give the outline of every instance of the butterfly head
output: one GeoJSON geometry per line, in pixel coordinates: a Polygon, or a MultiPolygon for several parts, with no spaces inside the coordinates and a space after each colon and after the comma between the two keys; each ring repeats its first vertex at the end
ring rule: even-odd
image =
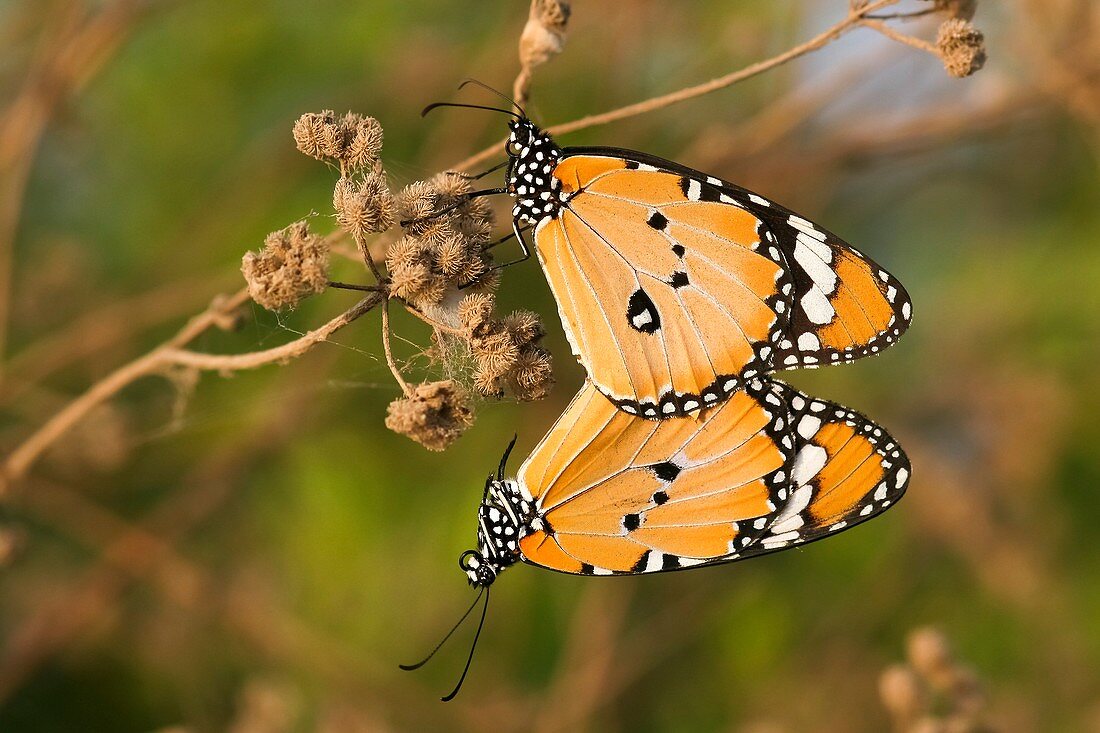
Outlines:
{"type": "Polygon", "coordinates": [[[513,209],[513,217],[522,223],[535,224],[547,216],[554,217],[561,206],[561,181],[551,175],[561,156],[561,150],[550,136],[523,116],[509,122],[510,134],[505,146],[509,159],[507,186],[509,192],[516,200],[513,209]]]}
{"type": "Polygon", "coordinates": [[[459,563],[473,587],[483,587],[492,584],[500,572],[520,559],[519,541],[525,533],[525,529],[532,511],[531,504],[523,495],[515,481],[499,479],[490,476],[487,482],[485,493],[478,511],[478,537],[476,550],[468,550],[460,556],[459,563]]]}

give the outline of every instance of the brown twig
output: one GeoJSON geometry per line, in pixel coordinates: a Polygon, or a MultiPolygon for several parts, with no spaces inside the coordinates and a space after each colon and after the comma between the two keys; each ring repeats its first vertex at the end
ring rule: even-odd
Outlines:
{"type": "Polygon", "coordinates": [[[382,310],[382,339],[383,347],[387,364],[392,374],[406,396],[411,396],[413,391],[409,384],[405,381],[396,363],[392,353],[391,336],[389,313],[389,301],[388,299],[383,303],[382,310]]]}
{"type": "Polygon", "coordinates": [[[178,333],[153,350],[116,370],[95,384],[52,417],[12,452],[3,465],[0,495],[10,489],[12,484],[22,478],[49,446],[64,435],[94,407],[112,397],[128,385],[141,378],[162,373],[173,366],[181,366],[207,371],[229,372],[253,369],[275,363],[281,363],[300,356],[326,340],[334,333],[384,302],[384,295],[372,293],[347,310],[320,327],[286,344],[266,350],[237,355],[216,355],[186,350],[182,347],[214,325],[221,310],[239,307],[248,300],[247,289],[242,289],[225,300],[218,309],[210,308],[189,321],[178,333]]]}
{"type": "Polygon", "coordinates": [[[861,25],[870,28],[895,41],[930,54],[938,58],[942,57],[939,50],[932,44],[919,38],[897,31],[881,20],[865,18],[861,21],[861,25]]]}
{"type": "MultiPolygon", "coordinates": [[[[726,75],[706,82],[598,114],[586,116],[572,121],[550,126],[545,130],[551,134],[563,134],[614,122],[663,108],[717,91],[760,74],[824,47],[849,31],[860,26],[868,14],[887,6],[896,4],[899,0],[878,0],[858,9],[851,9],[845,18],[809,40],[771,58],[758,62],[726,75]]],[[[498,143],[470,156],[453,167],[457,170],[467,170],[490,159],[499,154],[502,143],[498,143]]]]}

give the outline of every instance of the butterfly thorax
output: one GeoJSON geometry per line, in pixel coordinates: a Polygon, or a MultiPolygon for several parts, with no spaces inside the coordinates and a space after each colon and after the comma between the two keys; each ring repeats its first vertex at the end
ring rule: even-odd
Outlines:
{"type": "Polygon", "coordinates": [[[510,159],[506,182],[509,194],[516,200],[512,212],[513,218],[520,224],[536,224],[545,218],[554,218],[564,203],[561,181],[552,174],[562,155],[561,150],[549,135],[524,118],[510,122],[510,135],[505,147],[510,159]]]}
{"type": "Polygon", "coordinates": [[[490,481],[485,497],[478,510],[478,550],[465,552],[460,560],[460,565],[466,573],[472,586],[481,587],[492,584],[500,572],[520,559],[519,541],[530,531],[530,523],[534,513],[531,503],[523,495],[515,481],[511,480],[490,481]]]}

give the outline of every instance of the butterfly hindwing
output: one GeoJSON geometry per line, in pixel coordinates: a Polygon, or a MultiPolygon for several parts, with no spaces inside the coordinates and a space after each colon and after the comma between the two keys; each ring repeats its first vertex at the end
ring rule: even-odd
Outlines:
{"type": "Polygon", "coordinates": [[[795,447],[789,416],[780,396],[769,391],[766,380],[751,380],[747,387],[696,419],[649,421],[619,411],[588,383],[520,469],[517,481],[536,508],[529,532],[519,543],[525,561],[559,571],[582,574],[623,574],[647,572],[718,562],[761,538],[790,497],[789,470],[795,447]]]}
{"type": "Polygon", "coordinates": [[[796,451],[791,470],[794,481],[792,498],[780,511],[763,537],[740,554],[744,558],[814,541],[849,528],[880,514],[898,501],[907,487],[911,472],[909,460],[897,442],[882,428],[864,416],[838,404],[808,396],[777,380],[772,380],[770,389],[788,405],[796,437],[796,451]]]}
{"type": "Polygon", "coordinates": [[[870,420],[835,403],[812,398],[776,380],[755,379],[723,403],[703,411],[697,419],[648,421],[618,411],[588,383],[518,472],[519,488],[536,509],[527,534],[519,542],[524,561],[563,572],[588,575],[648,573],[728,562],[807,543],[854,526],[892,507],[906,490],[910,471],[908,459],[892,437],[870,420]]]}

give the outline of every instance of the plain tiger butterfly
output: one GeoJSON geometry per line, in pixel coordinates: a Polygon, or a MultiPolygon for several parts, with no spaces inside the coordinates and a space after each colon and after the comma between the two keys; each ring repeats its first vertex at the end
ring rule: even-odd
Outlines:
{"type": "Polygon", "coordinates": [[[690,168],[639,152],[605,147],[560,147],[521,111],[439,102],[425,109],[454,105],[510,113],[506,186],[473,194],[506,193],[513,197],[513,228],[527,258],[531,252],[523,233],[533,229],[534,249],[548,278],[571,348],[597,389],[624,411],[651,419],[686,415],[726,399],[750,379],[778,370],[841,363],[880,352],[899,338],[911,321],[911,300],[901,283],[883,268],[822,227],[755,193],[690,168]]]}
{"type": "MultiPolygon", "coordinates": [[[[830,401],[813,398],[777,380],[756,376],[724,401],[701,412],[698,419],[647,420],[617,409],[588,381],[511,480],[503,475],[511,443],[494,473],[488,476],[477,512],[477,547],[461,553],[459,564],[471,585],[481,590],[468,610],[425,660],[402,668],[415,669],[429,660],[485,596],[475,646],[484,622],[490,588],[504,570],[519,562],[581,576],[635,575],[716,565],[777,551],[828,537],[882,513],[902,497],[910,477],[910,463],[899,445],[884,429],[862,415],[830,401]]],[[[473,655],[473,646],[458,685],[443,700],[453,699],[465,678],[473,655]]]]}
{"type": "Polygon", "coordinates": [[[910,476],[910,463],[899,445],[885,430],[864,416],[835,403],[810,397],[777,380],[757,377],[720,404],[703,411],[698,420],[645,420],[616,409],[588,382],[519,469],[515,480],[504,479],[502,469],[488,479],[478,513],[477,548],[463,553],[459,562],[474,587],[490,586],[501,571],[519,561],[561,572],[582,575],[642,574],[731,562],[821,539],[858,524],[888,509],[903,495],[910,476]]]}

